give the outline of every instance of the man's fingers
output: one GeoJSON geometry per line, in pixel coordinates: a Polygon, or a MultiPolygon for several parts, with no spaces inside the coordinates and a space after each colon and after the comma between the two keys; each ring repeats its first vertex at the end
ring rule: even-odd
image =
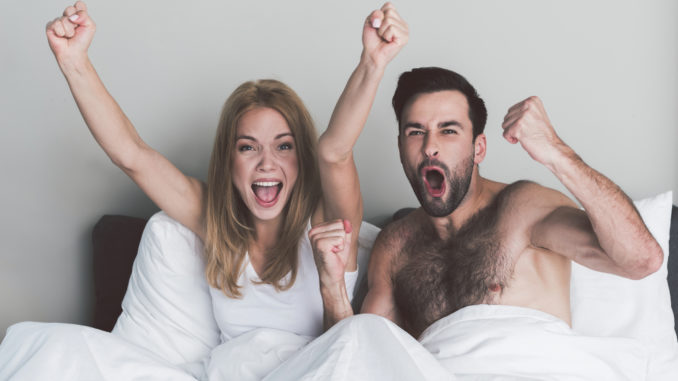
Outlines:
{"type": "Polygon", "coordinates": [[[514,144],[518,143],[519,140],[517,136],[516,137],[516,132],[514,128],[508,128],[504,130],[503,135],[503,136],[509,143],[514,144]]]}
{"type": "Polygon", "coordinates": [[[506,115],[502,124],[502,128],[505,129],[509,128],[518,120],[522,117],[523,113],[521,112],[516,112],[518,113],[514,113],[506,115]]]}
{"type": "Polygon", "coordinates": [[[507,114],[520,110],[524,107],[524,101],[520,101],[522,102],[517,103],[512,106],[507,110],[507,114]]]}

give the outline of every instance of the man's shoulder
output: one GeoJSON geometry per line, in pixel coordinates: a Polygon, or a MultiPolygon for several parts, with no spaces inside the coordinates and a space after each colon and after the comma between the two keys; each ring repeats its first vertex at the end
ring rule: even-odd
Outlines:
{"type": "Polygon", "coordinates": [[[525,206],[533,206],[537,207],[541,204],[546,203],[573,203],[566,195],[559,191],[551,188],[546,187],[533,181],[527,180],[520,180],[507,185],[497,196],[499,202],[503,202],[518,203],[525,206]]]}
{"type": "Polygon", "coordinates": [[[546,187],[535,182],[527,180],[520,180],[506,186],[496,197],[495,202],[499,215],[502,220],[507,219],[513,220],[515,218],[530,220],[543,217],[543,215],[561,206],[576,207],[576,203],[560,191],[546,187]]]}
{"type": "Polygon", "coordinates": [[[408,239],[420,229],[422,216],[421,215],[423,212],[421,208],[417,208],[403,216],[388,223],[380,232],[375,243],[375,247],[377,244],[385,249],[392,250],[401,248],[408,239]]]}

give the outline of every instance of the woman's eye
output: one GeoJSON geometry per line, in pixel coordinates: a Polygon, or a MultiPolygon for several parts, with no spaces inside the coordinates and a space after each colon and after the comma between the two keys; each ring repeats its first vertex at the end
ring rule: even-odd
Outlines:
{"type": "Polygon", "coordinates": [[[254,149],[251,145],[242,145],[238,147],[238,151],[244,152],[245,151],[250,151],[254,149]]]}
{"type": "Polygon", "coordinates": [[[293,147],[291,143],[282,143],[279,147],[280,150],[291,150],[293,147]]]}

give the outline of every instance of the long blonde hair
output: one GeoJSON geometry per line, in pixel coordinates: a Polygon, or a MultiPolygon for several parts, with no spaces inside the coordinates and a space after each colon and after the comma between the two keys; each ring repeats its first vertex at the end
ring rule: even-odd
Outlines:
{"type": "Polygon", "coordinates": [[[254,232],[251,215],[232,181],[232,167],[238,121],[247,111],[260,107],[266,107],[278,111],[285,119],[295,139],[295,148],[299,167],[298,176],[287,203],[282,211],[282,225],[280,235],[276,244],[267,255],[263,273],[259,274],[262,283],[272,284],[277,290],[286,290],[292,286],[297,276],[298,242],[305,231],[306,225],[320,198],[320,186],[316,156],[317,135],[310,115],[297,94],[285,84],[275,80],[260,80],[243,83],[230,95],[223,107],[210,161],[207,183],[206,234],[205,250],[206,256],[206,275],[209,285],[220,290],[233,299],[241,297],[238,279],[243,270],[248,241],[253,238],[254,232]],[[292,274],[287,282],[282,281],[288,273],[292,274]]]}

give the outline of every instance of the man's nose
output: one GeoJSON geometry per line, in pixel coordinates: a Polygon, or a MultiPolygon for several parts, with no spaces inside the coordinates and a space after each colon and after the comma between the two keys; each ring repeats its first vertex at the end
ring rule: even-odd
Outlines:
{"type": "Polygon", "coordinates": [[[439,152],[439,148],[437,139],[432,133],[428,133],[424,139],[423,152],[429,158],[437,158],[439,152]]]}

